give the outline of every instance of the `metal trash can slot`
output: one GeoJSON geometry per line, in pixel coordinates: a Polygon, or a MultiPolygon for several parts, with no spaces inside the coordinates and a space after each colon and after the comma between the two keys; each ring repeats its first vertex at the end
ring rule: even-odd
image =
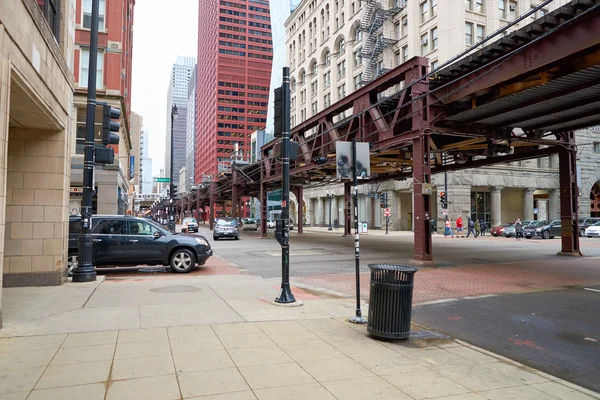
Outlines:
{"type": "Polygon", "coordinates": [[[419,270],[409,266],[384,264],[368,264],[371,271],[368,320],[367,331],[375,337],[387,339],[407,339],[410,335],[410,330],[413,290],[414,274],[419,270]]]}

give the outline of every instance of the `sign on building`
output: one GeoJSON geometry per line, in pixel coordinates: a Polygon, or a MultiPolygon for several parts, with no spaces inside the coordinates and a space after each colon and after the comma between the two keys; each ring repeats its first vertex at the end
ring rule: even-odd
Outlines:
{"type": "MultiPolygon", "coordinates": [[[[353,163],[352,154],[352,142],[338,141],[336,144],[336,162],[337,180],[345,180],[352,179],[352,167],[353,163]]],[[[369,143],[356,142],[356,154],[357,158],[356,163],[357,175],[358,179],[366,179],[370,177],[370,148],[369,143]]]]}

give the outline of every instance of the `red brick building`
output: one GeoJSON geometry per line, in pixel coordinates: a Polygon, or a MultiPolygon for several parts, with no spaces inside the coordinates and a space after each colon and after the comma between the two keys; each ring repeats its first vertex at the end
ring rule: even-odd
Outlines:
{"type": "Polygon", "coordinates": [[[199,0],[198,58],[196,96],[196,131],[195,178],[197,182],[201,182],[203,174],[214,176],[219,172],[219,167],[225,167],[229,165],[235,144],[239,144],[240,156],[247,160],[250,149],[250,135],[254,130],[265,129],[270,89],[270,78],[273,55],[269,2],[265,0],[199,0]]]}
{"type": "MultiPolygon", "coordinates": [[[[121,110],[121,121],[120,144],[115,147],[115,164],[103,167],[97,167],[95,174],[97,193],[94,203],[94,211],[99,213],[124,214],[128,204],[130,152],[131,148],[130,131],[132,50],[134,10],[135,0],[100,0],[97,70],[97,102],[107,102],[112,106],[121,110]]],[[[71,176],[71,188],[78,188],[82,183],[83,147],[84,147],[90,38],[92,0],[76,0],[74,72],[75,76],[75,88],[74,103],[76,108],[77,130],[75,143],[72,149],[73,157],[71,176]]],[[[101,137],[102,107],[97,107],[95,125],[97,142],[101,137]]],[[[80,197],[76,192],[71,195],[71,208],[75,213],[80,197]]]]}

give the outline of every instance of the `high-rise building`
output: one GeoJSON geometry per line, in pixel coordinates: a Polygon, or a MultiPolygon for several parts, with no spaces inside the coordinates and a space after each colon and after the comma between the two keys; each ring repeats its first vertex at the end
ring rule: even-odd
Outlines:
{"type": "Polygon", "coordinates": [[[287,58],[286,39],[286,33],[285,26],[281,22],[286,21],[297,6],[300,0],[282,0],[278,1],[274,1],[270,3],[270,14],[273,21],[279,21],[272,24],[273,60],[271,78],[271,92],[269,98],[266,131],[268,133],[273,134],[274,114],[274,101],[273,90],[282,85],[282,73],[283,67],[289,66],[286,62],[287,58]]]}
{"type": "Polygon", "coordinates": [[[149,156],[149,138],[150,136],[147,128],[143,127],[140,142],[140,150],[141,164],[140,168],[141,184],[141,194],[150,194],[153,192],[152,187],[153,182],[152,169],[152,160],[149,156]]]}
{"type": "MultiPolygon", "coordinates": [[[[115,162],[111,165],[95,167],[96,194],[93,201],[93,212],[105,214],[123,214],[127,210],[129,187],[129,180],[121,178],[129,175],[128,167],[131,148],[130,126],[131,120],[131,87],[133,23],[134,19],[134,0],[101,0],[99,13],[97,67],[96,74],[96,97],[98,103],[106,103],[121,110],[120,144],[114,147],[115,153],[115,162]]],[[[75,83],[74,104],[76,108],[76,136],[75,145],[72,149],[71,176],[71,187],[81,188],[83,184],[83,156],[86,127],[88,74],[89,74],[91,12],[92,0],[84,0],[76,2],[74,63],[75,83]]],[[[95,140],[99,145],[101,141],[102,107],[98,106],[96,110],[95,125],[95,140]]],[[[73,213],[77,213],[78,206],[81,202],[81,191],[74,191],[71,195],[71,202],[73,213]]]]}
{"type": "Polygon", "coordinates": [[[176,183],[178,180],[179,172],[186,164],[186,140],[187,118],[188,85],[196,63],[195,58],[189,57],[178,56],[176,62],[173,66],[170,79],[167,100],[167,128],[166,137],[165,170],[166,176],[170,178],[171,146],[171,115],[173,106],[176,106],[178,114],[174,121],[173,128],[173,145],[174,149],[173,154],[174,158],[173,163],[173,178],[176,183]]]}
{"type": "Polygon", "coordinates": [[[196,117],[195,109],[196,93],[196,68],[194,68],[188,85],[187,116],[186,141],[186,172],[187,188],[189,189],[196,181],[194,174],[195,156],[196,117]]]}
{"type": "Polygon", "coordinates": [[[213,0],[200,0],[199,11],[197,89],[196,98],[196,155],[194,176],[198,179],[204,174],[215,176],[219,170],[219,166],[228,167],[236,144],[241,152],[246,158],[250,150],[250,136],[253,131],[265,128],[270,87],[270,77],[273,58],[269,2],[265,0],[232,0],[217,2],[213,0]]]}
{"type": "Polygon", "coordinates": [[[129,195],[130,205],[129,209],[132,210],[131,206],[133,206],[133,200],[135,196],[141,194],[141,189],[140,185],[141,181],[141,176],[140,172],[141,168],[141,146],[143,127],[143,120],[142,116],[134,112],[131,112],[130,134],[131,140],[131,151],[129,156],[126,162],[128,169],[126,176],[129,181],[129,195]]]}
{"type": "MultiPolygon", "coordinates": [[[[303,0],[285,22],[286,34],[287,63],[291,69],[291,123],[292,127],[310,118],[364,85],[415,56],[427,57],[433,70],[457,54],[485,39],[488,35],[535,8],[541,2],[530,0],[453,0],[437,1],[373,0],[368,2],[356,0],[303,0]]],[[[461,214],[493,225],[513,221],[518,217],[528,220],[558,219],[560,201],[558,167],[558,156],[553,156],[458,172],[448,173],[448,216],[453,220],[461,214]]],[[[384,219],[374,199],[385,191],[391,209],[390,228],[394,230],[411,230],[413,225],[412,180],[390,181],[374,187],[361,187],[359,199],[359,221],[367,221],[372,228],[380,227],[384,219]]],[[[325,189],[306,189],[304,193],[309,224],[323,225],[330,219],[324,199],[333,194],[332,220],[344,221],[343,187],[338,186],[325,189]]],[[[588,146],[582,146],[580,181],[584,182],[579,199],[579,213],[583,216],[600,214],[600,200],[594,200],[596,191],[600,194],[600,184],[595,185],[595,169],[600,159],[588,146]]],[[[569,0],[556,0],[505,31],[512,32],[531,23],[536,19],[564,4],[569,0]]],[[[432,203],[432,209],[437,218],[439,230],[443,229],[443,212],[437,201],[432,203]]],[[[577,131],[577,143],[591,143],[591,129],[577,131]]],[[[443,190],[444,174],[432,176],[432,183],[443,190]]]]}

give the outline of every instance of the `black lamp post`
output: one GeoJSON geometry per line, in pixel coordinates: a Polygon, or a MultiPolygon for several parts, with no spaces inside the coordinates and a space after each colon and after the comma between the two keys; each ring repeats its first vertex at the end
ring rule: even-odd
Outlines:
{"type": "Polygon", "coordinates": [[[174,211],[175,207],[174,200],[174,183],[173,179],[174,175],[173,171],[174,165],[174,137],[173,133],[174,129],[174,122],[178,116],[178,110],[176,105],[174,104],[171,110],[171,126],[170,149],[170,182],[169,205],[169,215],[168,228],[174,232],[175,230],[175,226],[174,211]]]}
{"type": "Polygon", "coordinates": [[[331,231],[332,229],[332,200],[334,196],[334,194],[332,193],[327,193],[327,197],[329,200],[329,218],[328,231],[331,231]]]}

